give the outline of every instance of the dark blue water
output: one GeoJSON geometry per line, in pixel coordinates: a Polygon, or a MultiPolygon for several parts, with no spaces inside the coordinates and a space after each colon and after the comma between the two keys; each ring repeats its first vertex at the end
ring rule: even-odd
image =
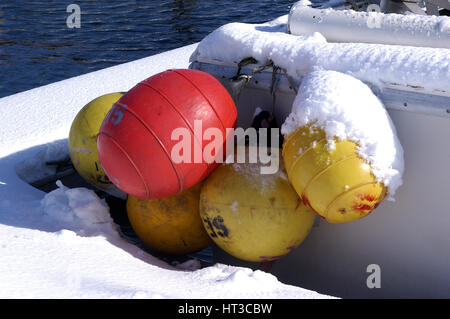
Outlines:
{"type": "Polygon", "coordinates": [[[9,95],[53,82],[148,56],[196,42],[218,27],[226,23],[235,21],[251,23],[260,23],[288,13],[295,0],[245,0],[241,1],[221,0],[153,0],[147,1],[77,0],[37,0],[31,1],[9,0],[0,0],[0,97],[9,95]],[[66,12],[67,6],[72,3],[79,5],[81,9],[81,28],[68,28],[66,21],[70,13],[66,12]]]}

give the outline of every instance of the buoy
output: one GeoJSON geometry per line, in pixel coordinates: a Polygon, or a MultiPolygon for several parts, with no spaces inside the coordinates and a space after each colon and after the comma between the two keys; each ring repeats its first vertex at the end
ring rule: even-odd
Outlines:
{"type": "Polygon", "coordinates": [[[97,135],[101,125],[106,115],[112,107],[115,102],[123,96],[123,93],[109,93],[96,98],[83,107],[78,113],[73,121],[70,129],[68,142],[69,146],[69,154],[76,171],[89,183],[99,189],[122,198],[124,194],[116,188],[106,175],[99,160],[97,149],[97,135]]]}
{"type": "Polygon", "coordinates": [[[200,196],[200,216],[209,235],[220,248],[237,258],[248,261],[261,262],[276,260],[294,250],[307,236],[311,229],[316,215],[309,208],[304,205],[295,191],[289,183],[281,167],[276,174],[261,174],[261,163],[243,163],[223,164],[212,173],[206,180],[203,185],[200,196]]]}
{"type": "Polygon", "coordinates": [[[210,128],[219,129],[222,135],[215,142],[222,146],[226,143],[227,129],[235,126],[237,112],[232,98],[220,82],[206,72],[194,70],[169,70],[153,76],[139,83],[119,100],[103,122],[98,138],[98,148],[100,160],[108,176],[118,188],[131,195],[144,199],[161,198],[178,194],[194,185],[203,179],[217,166],[217,162],[208,162],[202,155],[207,143],[203,139],[210,139],[203,134],[210,128]],[[189,151],[189,160],[181,162],[173,158],[172,149],[187,140],[189,151]]]}
{"type": "Polygon", "coordinates": [[[212,242],[205,230],[201,221],[199,213],[199,198],[201,182],[180,194],[160,199],[143,200],[133,196],[129,196],[127,202],[127,212],[131,224],[140,239],[150,247],[161,252],[172,254],[185,254],[194,252],[203,249],[212,244],[212,242]]]}
{"type": "Polygon", "coordinates": [[[288,177],[294,188],[300,196],[305,204],[326,220],[332,223],[350,222],[361,218],[373,211],[384,198],[386,193],[386,188],[383,183],[378,182],[372,173],[370,165],[356,153],[357,144],[348,140],[334,140],[334,146],[330,147],[323,130],[313,125],[308,125],[299,128],[285,138],[282,152],[288,177]]]}

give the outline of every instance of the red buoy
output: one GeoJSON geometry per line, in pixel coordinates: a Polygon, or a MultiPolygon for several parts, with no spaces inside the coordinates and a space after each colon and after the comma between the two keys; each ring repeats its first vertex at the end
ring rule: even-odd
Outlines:
{"type": "Polygon", "coordinates": [[[177,194],[196,184],[207,176],[218,164],[201,158],[194,158],[195,149],[202,151],[205,147],[204,132],[210,128],[220,129],[223,139],[219,142],[224,146],[226,142],[227,128],[235,127],[237,111],[233,101],[226,89],[212,76],[202,71],[182,69],[178,70],[169,70],[155,75],[139,83],[121,98],[113,107],[104,120],[99,132],[97,145],[100,161],[109,179],[121,190],[136,197],[144,199],[165,197],[177,194]],[[174,139],[173,132],[180,129],[188,135],[192,152],[191,161],[180,162],[172,158],[172,148],[180,142],[181,137],[174,139]]]}

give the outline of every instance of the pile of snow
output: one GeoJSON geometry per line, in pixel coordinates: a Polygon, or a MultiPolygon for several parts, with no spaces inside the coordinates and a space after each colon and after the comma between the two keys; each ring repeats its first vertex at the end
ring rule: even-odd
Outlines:
{"type": "Polygon", "coordinates": [[[449,91],[450,75],[450,49],[426,48],[406,46],[357,43],[328,43],[324,37],[318,33],[302,36],[295,36],[280,31],[287,21],[287,16],[270,24],[259,24],[255,25],[239,23],[233,23],[222,26],[203,39],[192,56],[190,60],[239,62],[244,58],[251,56],[261,63],[265,63],[268,58],[272,59],[275,65],[284,68],[291,77],[298,80],[306,74],[316,70],[332,70],[352,75],[360,80],[380,87],[392,83],[405,86],[422,87],[426,90],[432,91],[436,90],[449,91]]]}
{"type": "Polygon", "coordinates": [[[55,222],[64,223],[65,228],[75,230],[80,234],[85,235],[90,235],[105,232],[110,233],[115,231],[115,227],[112,219],[109,213],[109,208],[105,201],[100,199],[93,191],[83,187],[70,189],[65,187],[59,179],[56,183],[59,188],[49,193],[42,199],[41,204],[44,210],[44,214],[49,217],[55,222]]]}
{"type": "Polygon", "coordinates": [[[325,131],[328,142],[332,148],[335,137],[341,140],[351,140],[358,144],[357,151],[360,157],[369,162],[373,173],[379,182],[383,182],[388,188],[388,199],[392,200],[396,190],[401,185],[404,168],[403,149],[397,137],[396,130],[389,116],[380,100],[375,96],[367,85],[351,76],[342,73],[331,71],[316,71],[305,75],[293,104],[292,112],[287,118],[281,129],[282,134],[287,135],[299,127],[312,124],[321,128],[325,131]]]}

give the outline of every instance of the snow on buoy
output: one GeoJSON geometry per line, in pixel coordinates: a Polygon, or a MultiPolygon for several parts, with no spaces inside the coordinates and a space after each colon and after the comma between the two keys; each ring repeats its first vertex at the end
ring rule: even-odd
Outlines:
{"type": "Polygon", "coordinates": [[[212,242],[204,228],[199,215],[199,198],[201,182],[180,194],[159,199],[155,199],[143,200],[133,196],[129,196],[127,202],[127,209],[128,217],[133,228],[140,239],[150,247],[164,253],[173,254],[188,254],[203,249],[212,244],[212,242]]]}
{"type": "Polygon", "coordinates": [[[223,164],[212,173],[204,182],[200,196],[200,214],[204,225],[209,235],[219,247],[233,256],[242,260],[258,262],[276,260],[287,254],[300,245],[310,232],[316,215],[309,208],[304,205],[287,179],[281,167],[276,174],[261,174],[261,163],[245,163],[223,164]]]}
{"type": "Polygon", "coordinates": [[[110,110],[115,102],[123,96],[123,93],[109,93],[96,98],[83,107],[76,116],[71,126],[68,140],[70,157],[77,172],[89,183],[99,189],[120,197],[124,197],[124,194],[115,187],[108,178],[104,171],[100,162],[97,150],[97,135],[101,125],[106,115],[110,110]]]}
{"type": "Polygon", "coordinates": [[[228,128],[234,127],[236,121],[237,113],[233,100],[224,87],[212,76],[205,72],[194,70],[169,70],[153,76],[139,83],[120,99],[105,119],[98,135],[98,148],[100,160],[108,176],[115,185],[124,192],[143,199],[161,198],[177,194],[199,182],[209,174],[218,164],[213,161],[206,161],[203,155],[206,143],[202,143],[206,131],[210,128],[219,129],[223,138],[216,137],[215,143],[224,147],[228,128]],[[180,136],[172,136],[176,130],[187,134],[190,141],[189,145],[193,155],[190,160],[177,161],[172,158],[172,150],[179,142],[180,136]]]}
{"type": "Polygon", "coordinates": [[[289,180],[304,202],[322,217],[333,223],[349,222],[362,218],[375,209],[385,196],[392,201],[396,190],[401,185],[404,167],[402,147],[396,135],[396,131],[382,103],[364,83],[348,75],[332,71],[315,71],[305,76],[293,105],[292,113],[288,117],[282,127],[282,132],[285,136],[283,155],[289,180]]]}

